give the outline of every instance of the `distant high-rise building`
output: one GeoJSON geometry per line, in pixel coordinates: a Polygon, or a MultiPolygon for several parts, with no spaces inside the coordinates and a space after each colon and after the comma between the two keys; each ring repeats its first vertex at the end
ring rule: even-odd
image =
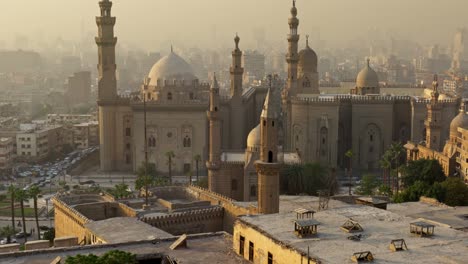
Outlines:
{"type": "Polygon", "coordinates": [[[91,72],[87,71],[78,72],[68,78],[68,84],[66,95],[68,102],[72,105],[79,104],[88,103],[90,99],[91,83],[91,72]]]}
{"type": "Polygon", "coordinates": [[[245,70],[245,72],[249,75],[250,79],[259,80],[263,79],[263,78],[265,74],[265,55],[262,54],[257,51],[245,51],[243,54],[242,58],[242,62],[244,66],[245,70]]]}

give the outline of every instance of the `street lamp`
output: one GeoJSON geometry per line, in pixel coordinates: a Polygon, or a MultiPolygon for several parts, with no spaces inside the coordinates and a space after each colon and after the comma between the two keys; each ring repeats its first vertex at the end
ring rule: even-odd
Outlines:
{"type": "MultiPolygon", "coordinates": [[[[50,198],[47,198],[45,199],[46,203],[46,212],[47,218],[49,222],[49,230],[51,227],[51,221],[49,213],[48,205],[50,198]]],[[[38,231],[39,233],[39,230],[38,231]]]]}

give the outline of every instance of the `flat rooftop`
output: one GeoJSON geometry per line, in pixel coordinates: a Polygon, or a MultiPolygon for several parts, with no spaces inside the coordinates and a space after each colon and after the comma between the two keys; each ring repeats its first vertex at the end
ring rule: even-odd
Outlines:
{"type": "Polygon", "coordinates": [[[249,216],[241,216],[240,220],[253,228],[265,233],[270,237],[303,252],[307,252],[307,248],[310,247],[311,255],[325,263],[351,263],[351,256],[356,252],[369,251],[373,254],[375,259],[373,263],[419,263],[465,263],[468,258],[468,233],[452,229],[444,225],[435,225],[435,235],[430,238],[421,238],[410,233],[410,223],[418,221],[413,218],[373,207],[361,205],[350,205],[330,200],[329,210],[320,211],[315,214],[314,219],[321,223],[318,227],[318,235],[314,237],[301,239],[294,234],[294,222],[296,215],[290,204],[304,204],[300,206],[309,209],[314,209],[313,205],[318,198],[314,197],[304,197],[298,196],[297,199],[281,197],[280,214],[249,216]],[[345,233],[340,228],[348,219],[352,219],[361,225],[364,231],[356,234],[362,234],[362,238],[359,242],[346,239],[353,234],[345,233]],[[409,251],[394,252],[389,250],[389,245],[392,239],[405,239],[409,251]],[[284,198],[288,198],[285,204],[283,202],[284,198]],[[305,202],[309,198],[309,203],[305,202]]]}
{"type": "Polygon", "coordinates": [[[213,234],[189,235],[187,242],[188,247],[170,251],[169,247],[177,238],[157,240],[153,243],[149,241],[136,242],[119,244],[106,244],[100,245],[82,246],[66,249],[62,248],[58,249],[38,250],[33,253],[29,252],[24,252],[5,254],[0,254],[0,263],[11,264],[50,264],[58,255],[64,260],[69,256],[90,254],[101,255],[111,250],[120,250],[130,252],[142,256],[142,255],[161,254],[168,255],[175,259],[180,263],[188,263],[192,264],[207,263],[240,264],[249,263],[232,252],[232,240],[231,236],[223,232],[213,234]]]}
{"type": "Polygon", "coordinates": [[[167,238],[174,237],[171,234],[140,221],[135,218],[127,217],[116,217],[103,220],[90,222],[84,225],[86,228],[90,230],[93,234],[109,243],[120,243],[136,241],[153,240],[151,239],[167,238]]]}

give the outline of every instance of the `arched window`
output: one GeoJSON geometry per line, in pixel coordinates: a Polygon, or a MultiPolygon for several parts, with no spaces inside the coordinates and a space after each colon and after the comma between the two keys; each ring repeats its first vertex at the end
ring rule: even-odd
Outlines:
{"type": "Polygon", "coordinates": [[[185,136],[183,140],[183,147],[187,148],[191,147],[191,138],[189,136],[185,136]]]}
{"type": "Polygon", "coordinates": [[[310,86],[311,88],[311,83],[307,77],[306,77],[303,82],[303,87],[309,88],[310,86]]]}
{"type": "Polygon", "coordinates": [[[192,100],[194,99],[194,95],[193,92],[190,92],[189,95],[189,99],[192,100]]]}
{"type": "Polygon", "coordinates": [[[237,180],[235,179],[233,179],[231,183],[231,188],[234,192],[235,191],[238,189],[237,183],[237,180]]]}
{"type": "Polygon", "coordinates": [[[172,98],[172,94],[170,91],[167,95],[167,100],[172,100],[173,96],[172,98]]]}

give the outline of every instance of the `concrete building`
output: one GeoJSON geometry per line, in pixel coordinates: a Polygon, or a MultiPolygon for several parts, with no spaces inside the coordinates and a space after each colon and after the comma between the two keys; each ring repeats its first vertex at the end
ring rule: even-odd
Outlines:
{"type": "Polygon", "coordinates": [[[85,149],[90,147],[99,145],[99,125],[97,121],[93,121],[95,122],[90,122],[73,125],[73,146],[79,149],[85,149]]]}
{"type": "Polygon", "coordinates": [[[50,125],[66,125],[83,123],[97,121],[97,116],[93,115],[88,115],[68,114],[48,114],[47,117],[47,123],[50,125]]]}
{"type": "MultiPolygon", "coordinates": [[[[255,50],[253,51],[247,51],[243,53],[242,59],[242,63],[244,67],[245,71],[245,76],[248,76],[248,79],[253,80],[261,80],[264,78],[265,74],[265,55],[262,54],[255,50]]],[[[244,84],[247,84],[251,82],[249,82],[244,82],[244,84]]]]}
{"type": "Polygon", "coordinates": [[[20,159],[26,161],[40,161],[46,159],[50,153],[55,152],[59,152],[64,144],[69,143],[66,141],[67,137],[65,131],[62,126],[48,126],[46,127],[38,127],[25,131],[21,131],[16,134],[17,156],[20,159]]]}
{"type": "Polygon", "coordinates": [[[13,138],[10,138],[0,137],[0,171],[8,171],[12,166],[14,156],[15,158],[14,146],[14,142],[13,138]]]}
{"type": "Polygon", "coordinates": [[[77,72],[68,78],[66,93],[66,99],[70,105],[85,104],[90,102],[91,84],[91,72],[87,71],[83,71],[81,72],[77,72]]]}

